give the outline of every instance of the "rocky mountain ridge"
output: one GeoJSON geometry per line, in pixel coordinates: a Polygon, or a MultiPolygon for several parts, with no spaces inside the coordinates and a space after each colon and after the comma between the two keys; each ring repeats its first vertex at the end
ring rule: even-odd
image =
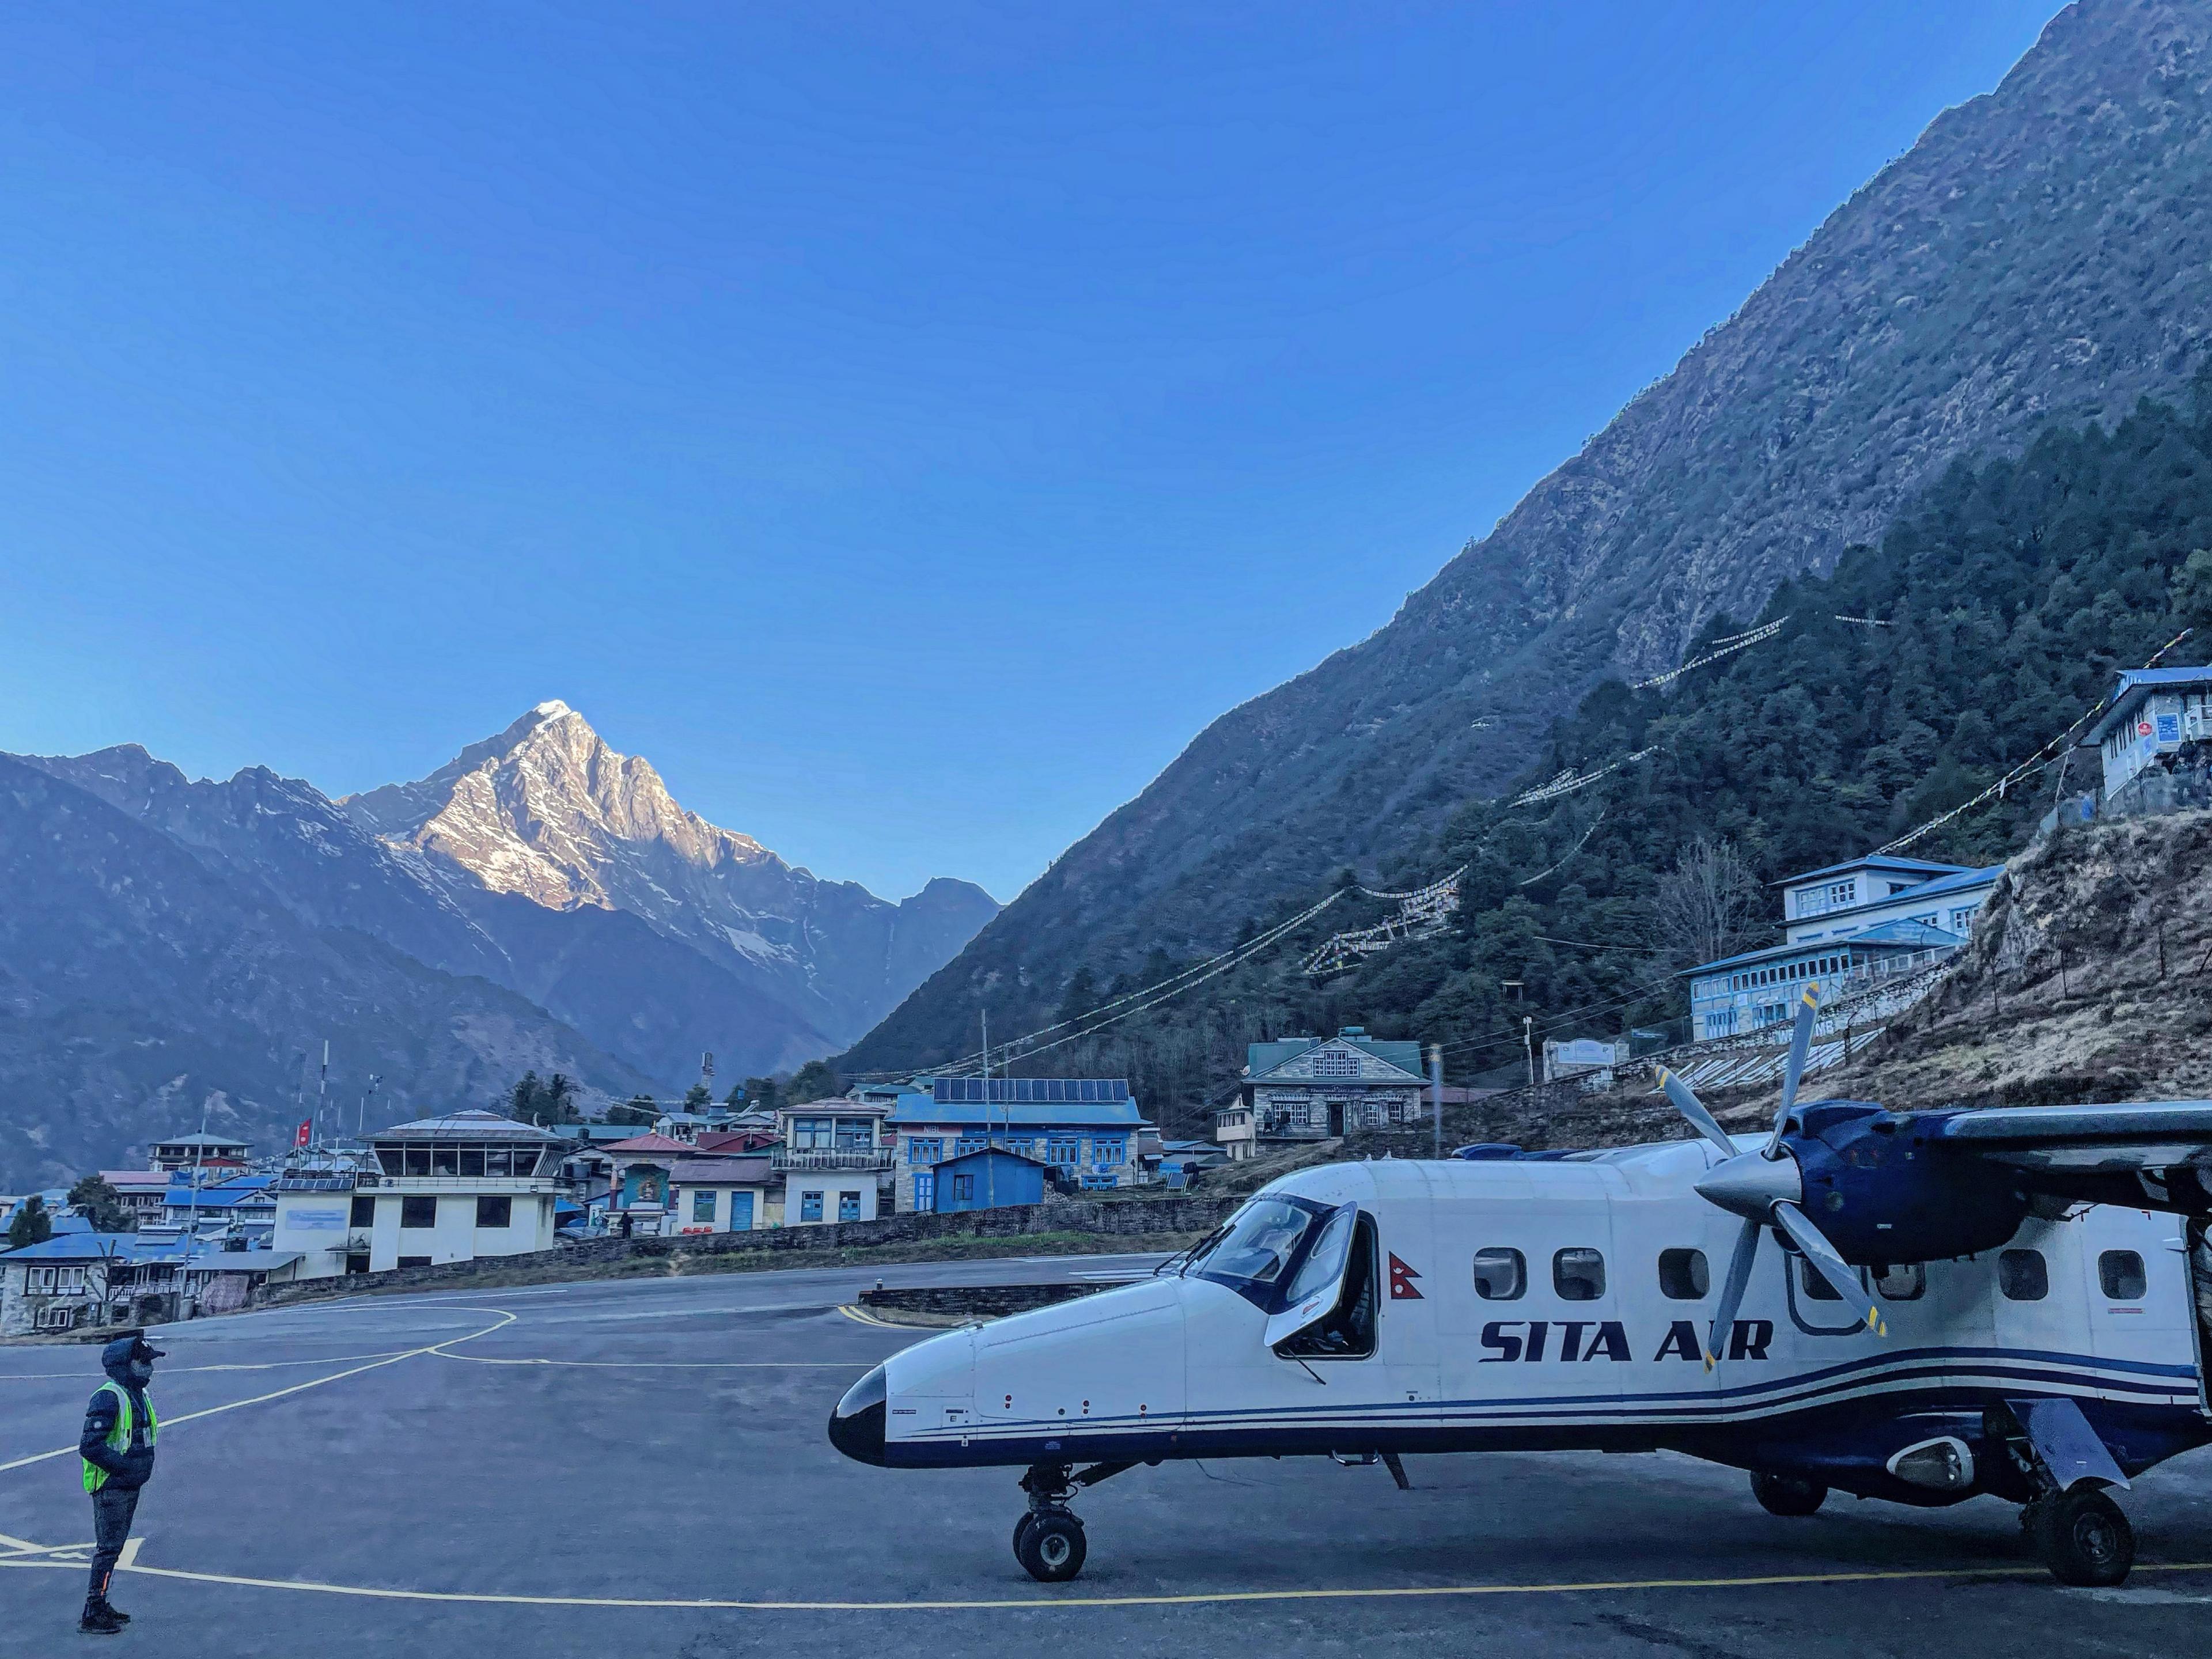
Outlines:
{"type": "Polygon", "coordinates": [[[1844,204],[1732,315],[1407,603],[1386,629],[1212,723],[1139,797],[1109,815],[848,1056],[856,1068],[923,1065],[962,1050],[982,1001],[1010,1025],[1043,1023],[1079,966],[1103,982],[1158,947],[1184,959],[1225,948],[1245,922],[1318,892],[1340,866],[1371,873],[1431,836],[1455,805],[1493,793],[1527,764],[1551,722],[1600,678],[1668,666],[1717,613],[1748,618],[1786,577],[1829,570],[1847,544],[1872,539],[1904,502],[1957,459],[2013,451],[2045,422],[2114,418],[2142,397],[2179,393],[2204,354],[2212,289],[2212,8],[2161,0],[2084,0],[2063,10],[1996,90],[1937,116],[1915,145],[1844,204]]]}

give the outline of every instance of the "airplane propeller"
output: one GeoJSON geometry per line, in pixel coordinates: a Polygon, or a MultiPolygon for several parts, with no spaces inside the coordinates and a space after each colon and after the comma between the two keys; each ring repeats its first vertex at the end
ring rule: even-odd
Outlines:
{"type": "MultiPolygon", "coordinates": [[[[1753,1266],[1762,1233],[1771,1225],[1782,1231],[1841,1299],[1855,1305],[1866,1298],[1855,1272],[1804,1212],[1802,1174],[1783,1136],[1794,1106],[1807,1059],[1818,1006],[1817,984],[1808,984],[1800,999],[1777,1113],[1766,1146],[1756,1152],[1741,1152],[1681,1078],[1662,1068],[1658,1079],[1668,1099],[1696,1130],[1725,1155],[1694,1188],[1701,1196],[1744,1219],[1730,1261],[1704,1358],[1709,1372],[1722,1358],[1753,1266]]],[[[1878,1305],[1869,1302],[1863,1316],[1867,1326],[1879,1335],[1887,1334],[1878,1305]]]]}

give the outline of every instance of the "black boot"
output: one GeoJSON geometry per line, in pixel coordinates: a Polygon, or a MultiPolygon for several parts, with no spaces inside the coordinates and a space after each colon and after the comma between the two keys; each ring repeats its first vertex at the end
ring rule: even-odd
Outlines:
{"type": "Polygon", "coordinates": [[[102,1595],[100,1604],[105,1612],[112,1618],[122,1625],[126,1626],[131,1622],[131,1615],[117,1608],[102,1595]]]}
{"type": "Polygon", "coordinates": [[[82,1614],[78,1629],[81,1633],[112,1634],[121,1632],[125,1623],[100,1597],[88,1598],[82,1614]]]}

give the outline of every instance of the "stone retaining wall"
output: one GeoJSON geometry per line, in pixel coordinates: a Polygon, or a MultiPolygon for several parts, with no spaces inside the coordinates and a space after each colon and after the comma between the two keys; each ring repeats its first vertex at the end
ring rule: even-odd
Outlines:
{"type": "Polygon", "coordinates": [[[1243,1200],[1234,1196],[1185,1196],[1111,1201],[1053,1198],[1038,1206],[1005,1206],[951,1214],[901,1214],[869,1220],[653,1238],[604,1238],[561,1244],[552,1250],[266,1285],[253,1305],[264,1307],[375,1290],[463,1285],[488,1271],[556,1265],[599,1265],[642,1258],[672,1258],[671,1269],[679,1271],[684,1260],[741,1253],[811,1252],[918,1243],[948,1238],[1008,1238],[1042,1233],[1078,1232],[1111,1237],[1206,1231],[1219,1224],[1243,1200]]]}
{"type": "Polygon", "coordinates": [[[996,1317],[1036,1310],[1096,1293],[1109,1287],[1100,1283],[1075,1283],[890,1287],[863,1291],[859,1299],[863,1306],[873,1310],[996,1317]]]}

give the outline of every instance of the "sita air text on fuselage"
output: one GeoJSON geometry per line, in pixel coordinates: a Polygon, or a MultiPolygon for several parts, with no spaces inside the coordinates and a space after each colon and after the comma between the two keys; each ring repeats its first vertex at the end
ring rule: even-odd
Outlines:
{"type": "Polygon", "coordinates": [[[1869,1103],[1795,1103],[1814,1016],[1806,994],[1771,1133],[1730,1138],[1677,1078],[1662,1080],[1698,1139],[1565,1157],[1472,1147],[1460,1159],[1323,1165],[1272,1182],[1206,1242],[1137,1285],[920,1342],[867,1373],[835,1408],[829,1437],[848,1456],[889,1468],[1026,1465],[1015,1554],[1042,1581],[1073,1578],[1086,1553],[1073,1492],[1134,1466],[1178,1458],[1318,1454],[1397,1465],[1403,1452],[1669,1449],[1748,1470],[1757,1499],[1777,1515],[1811,1514],[1831,1490],[1932,1507],[1986,1493],[2023,1505],[2022,1524],[2055,1574],[2071,1583],[2117,1584],[2133,1561],[2133,1534],[2107,1491],[2212,1436],[2190,1252],[2212,1212],[2212,1102],[1893,1114],[1869,1103]]]}

